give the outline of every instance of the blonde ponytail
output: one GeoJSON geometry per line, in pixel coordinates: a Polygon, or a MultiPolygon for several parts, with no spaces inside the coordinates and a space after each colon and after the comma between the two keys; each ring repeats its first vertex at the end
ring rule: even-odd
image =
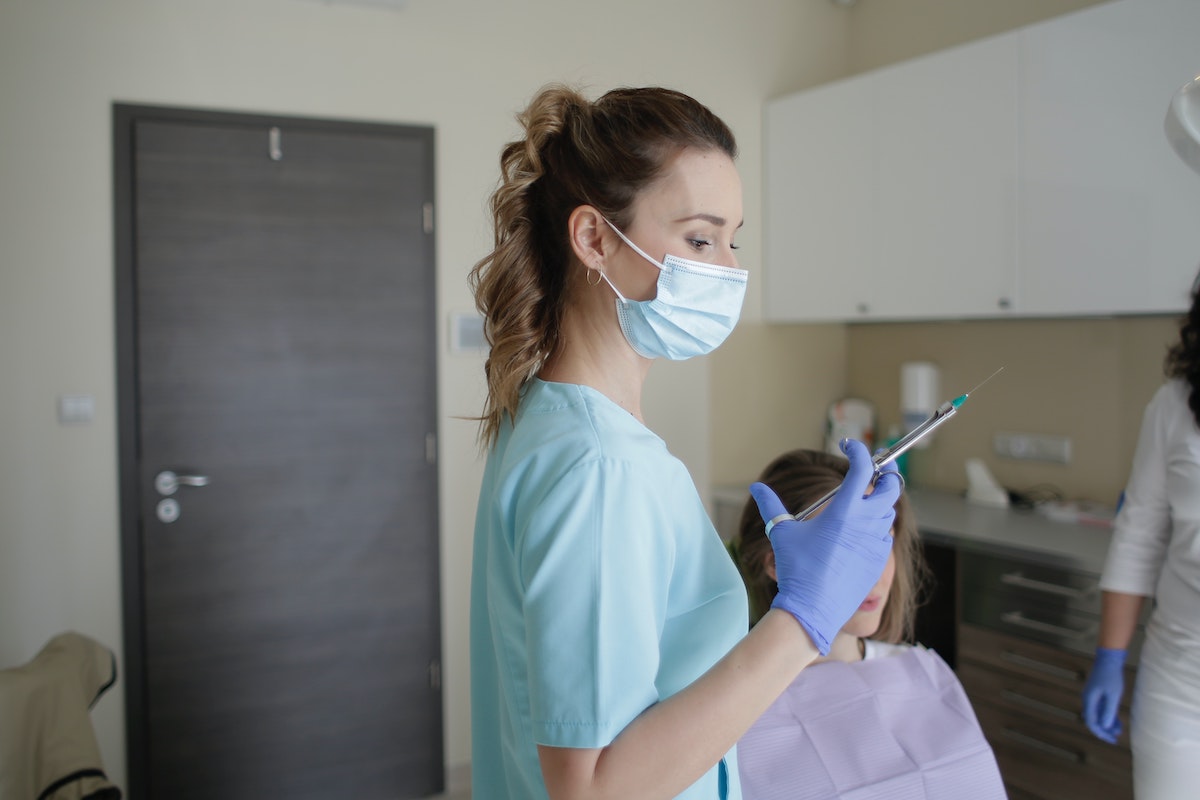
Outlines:
{"type": "Polygon", "coordinates": [[[685,147],[718,149],[735,158],[737,146],[728,127],[700,103],[681,93],[659,88],[617,89],[591,103],[571,87],[555,84],[541,89],[518,118],[525,136],[504,146],[500,159],[500,181],[490,200],[495,232],[492,251],[472,267],[469,278],[490,350],[485,366],[488,395],[480,423],[480,440],[483,445],[493,445],[505,420],[515,418],[522,388],[557,347],[571,266],[576,263],[567,240],[567,218],[580,205],[592,205],[619,226],[627,222],[629,208],[640,190],[657,177],[673,155],[685,147]]]}

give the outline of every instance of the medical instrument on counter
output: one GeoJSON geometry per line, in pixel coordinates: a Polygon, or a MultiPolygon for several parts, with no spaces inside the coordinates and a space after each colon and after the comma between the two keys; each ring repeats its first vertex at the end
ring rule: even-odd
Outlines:
{"type": "MultiPolygon", "coordinates": [[[[941,404],[932,415],[888,448],[878,451],[873,457],[876,476],[889,464],[912,447],[919,441],[951,418],[964,403],[968,397],[1005,368],[1002,366],[968,392],[941,404]]],[[[793,516],[798,520],[808,519],[833,498],[840,489],[840,485],[830,491],[803,511],[793,516]]]]}

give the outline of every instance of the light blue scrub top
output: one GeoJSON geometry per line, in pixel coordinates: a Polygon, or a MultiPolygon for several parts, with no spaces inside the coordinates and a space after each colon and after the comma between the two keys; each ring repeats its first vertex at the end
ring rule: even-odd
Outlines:
{"type": "MultiPolygon", "coordinates": [[[[692,683],[747,633],[747,595],[740,576],[713,526],[684,465],[668,452],[664,442],[619,406],[589,387],[532,380],[527,385],[514,423],[503,427],[487,461],[478,508],[474,543],[471,608],[472,768],[474,798],[546,798],[535,744],[596,749],[608,745],[641,711],[692,683]]],[[[724,760],[678,797],[711,799],[741,797],[734,749],[724,760]]]]}

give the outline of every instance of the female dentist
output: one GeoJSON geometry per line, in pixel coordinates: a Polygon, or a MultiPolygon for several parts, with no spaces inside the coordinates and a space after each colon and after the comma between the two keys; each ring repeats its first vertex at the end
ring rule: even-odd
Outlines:
{"type": "MultiPolygon", "coordinates": [[[[780,591],[769,613],[747,634],[747,593],[684,467],[642,421],[641,396],[647,372],[656,358],[683,359],[708,353],[723,341],[738,319],[748,276],[736,261],[734,238],[743,218],[734,138],[725,124],[693,98],[664,88],[618,89],[592,102],[565,86],[543,88],[519,117],[525,135],[502,150],[500,184],[493,195],[494,249],[472,270],[471,281],[491,348],[486,367],[488,393],[480,430],[488,455],[477,511],[473,561],[471,628],[474,798],[739,798],[735,742],[805,666],[824,652],[881,574],[888,557],[898,478],[884,474],[866,496],[875,471],[863,444],[848,441],[849,475],[826,511],[811,522],[770,515],[780,591]]],[[[751,490],[772,509],[781,507],[771,490],[757,483],[751,490]]],[[[768,373],[758,391],[771,391],[768,373]]]]}

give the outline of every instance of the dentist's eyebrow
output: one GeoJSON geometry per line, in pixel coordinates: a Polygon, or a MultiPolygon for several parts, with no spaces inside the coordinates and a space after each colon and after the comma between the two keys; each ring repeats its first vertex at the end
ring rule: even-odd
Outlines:
{"type": "MultiPolygon", "coordinates": [[[[719,227],[724,227],[727,223],[727,219],[717,216],[704,213],[700,213],[678,219],[674,222],[685,222],[693,220],[700,220],[708,222],[719,227]]],[[[745,224],[743,219],[736,227],[740,229],[745,224]]]]}

